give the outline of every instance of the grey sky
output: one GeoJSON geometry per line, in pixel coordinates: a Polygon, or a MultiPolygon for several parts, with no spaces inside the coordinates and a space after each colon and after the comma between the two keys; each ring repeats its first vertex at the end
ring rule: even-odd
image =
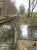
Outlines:
{"type": "MultiPolygon", "coordinates": [[[[25,4],[24,5],[27,12],[28,6],[29,1],[27,0],[10,0],[12,1],[10,2],[15,1],[16,8],[19,9],[19,7],[21,4],[25,4]]],[[[36,8],[35,7],[34,11],[37,11],[37,5],[36,8]]]]}

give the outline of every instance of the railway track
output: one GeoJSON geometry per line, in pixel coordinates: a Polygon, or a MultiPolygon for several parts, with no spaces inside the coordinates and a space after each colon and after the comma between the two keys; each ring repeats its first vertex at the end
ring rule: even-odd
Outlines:
{"type": "Polygon", "coordinates": [[[6,19],[0,20],[0,25],[1,25],[8,22],[13,21],[17,19],[18,21],[19,17],[20,16],[12,16],[14,17],[9,17],[6,19]]]}

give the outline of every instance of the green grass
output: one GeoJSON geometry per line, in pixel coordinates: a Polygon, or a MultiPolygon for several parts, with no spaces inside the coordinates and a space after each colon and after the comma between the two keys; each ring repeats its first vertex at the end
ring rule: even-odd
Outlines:
{"type": "Polygon", "coordinates": [[[27,17],[28,15],[26,12],[24,15],[20,15],[21,17],[18,22],[17,20],[17,23],[21,24],[19,23],[31,24],[37,24],[37,12],[35,13],[36,12],[32,13],[32,16],[31,17],[27,17]]]}
{"type": "Polygon", "coordinates": [[[17,45],[15,50],[19,50],[18,46],[17,45]]]}

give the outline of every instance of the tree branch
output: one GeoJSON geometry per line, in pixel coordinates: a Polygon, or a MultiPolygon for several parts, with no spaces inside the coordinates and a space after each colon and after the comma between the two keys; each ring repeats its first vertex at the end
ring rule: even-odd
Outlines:
{"type": "Polygon", "coordinates": [[[33,0],[31,4],[32,5],[33,4],[35,0],[33,0]]]}
{"type": "Polygon", "coordinates": [[[37,1],[35,5],[33,5],[32,11],[32,13],[35,8],[37,3],[37,1]]]}

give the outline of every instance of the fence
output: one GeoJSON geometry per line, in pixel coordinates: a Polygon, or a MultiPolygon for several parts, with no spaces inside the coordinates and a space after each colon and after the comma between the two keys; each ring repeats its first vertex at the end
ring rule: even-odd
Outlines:
{"type": "Polygon", "coordinates": [[[12,50],[10,46],[4,43],[5,44],[1,44],[0,46],[0,50],[12,50]]]}
{"type": "Polygon", "coordinates": [[[33,41],[27,40],[18,40],[17,47],[18,45],[19,50],[36,50],[37,48],[37,41],[33,41]],[[35,44],[36,42],[36,46],[35,44]]]}
{"type": "Polygon", "coordinates": [[[0,46],[0,50],[9,50],[9,47],[5,46],[0,46]]]}

